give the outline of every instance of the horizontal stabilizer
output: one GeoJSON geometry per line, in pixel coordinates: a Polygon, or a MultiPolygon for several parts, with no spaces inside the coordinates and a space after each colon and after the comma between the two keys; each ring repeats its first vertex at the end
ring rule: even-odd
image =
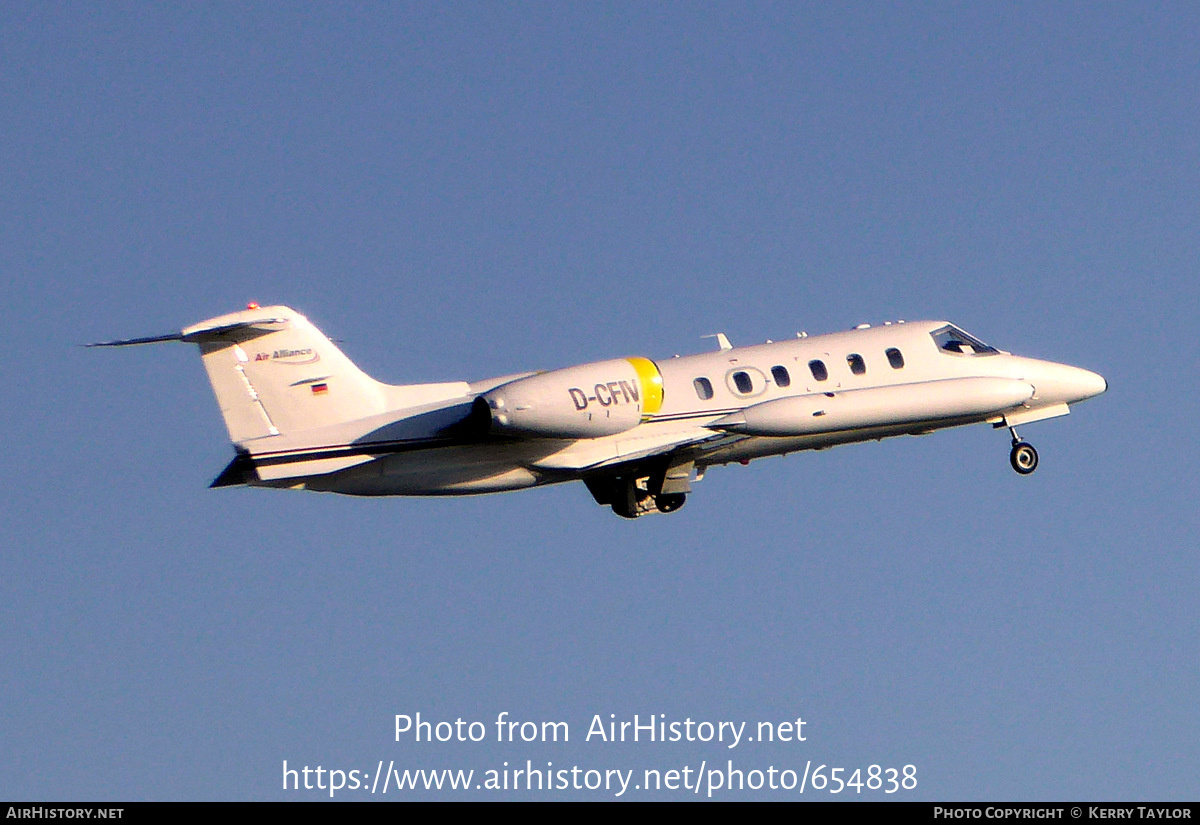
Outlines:
{"type": "Polygon", "coordinates": [[[124,339],[86,344],[87,347],[117,347],[176,341],[191,343],[200,343],[219,339],[223,335],[242,330],[252,330],[260,334],[265,334],[288,323],[288,318],[266,317],[213,325],[197,324],[180,332],[154,336],[124,339]]]}
{"type": "Polygon", "coordinates": [[[174,333],[156,336],[117,340],[85,344],[86,347],[118,347],[174,341],[182,341],[183,337],[182,333],[174,333]]]}
{"type": "Polygon", "coordinates": [[[243,485],[259,480],[253,463],[248,453],[240,451],[235,457],[208,487],[213,488],[243,485]]]}

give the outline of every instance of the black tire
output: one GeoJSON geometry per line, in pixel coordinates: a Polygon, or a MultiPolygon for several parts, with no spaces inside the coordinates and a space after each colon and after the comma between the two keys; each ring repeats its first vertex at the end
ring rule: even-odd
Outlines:
{"type": "Polygon", "coordinates": [[[1037,451],[1033,446],[1025,442],[1018,442],[1013,445],[1010,455],[1010,464],[1017,473],[1023,475],[1029,475],[1037,469],[1039,459],[1037,451]]]}
{"type": "Polygon", "coordinates": [[[686,502],[686,493],[674,493],[672,494],[661,494],[655,497],[655,504],[660,513],[670,513],[679,510],[686,502]]]}

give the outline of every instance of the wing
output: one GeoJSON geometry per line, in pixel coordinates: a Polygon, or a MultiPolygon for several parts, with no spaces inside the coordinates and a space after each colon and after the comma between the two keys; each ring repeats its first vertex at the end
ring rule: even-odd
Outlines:
{"type": "Polygon", "coordinates": [[[530,468],[546,472],[560,472],[578,477],[623,467],[632,463],[655,461],[677,457],[693,460],[707,451],[741,439],[735,435],[690,427],[685,430],[678,430],[642,435],[633,435],[600,439],[584,439],[569,443],[561,449],[530,462],[530,468]]]}
{"type": "Polygon", "coordinates": [[[678,429],[669,429],[642,435],[625,435],[615,438],[577,441],[532,463],[529,467],[543,473],[560,473],[568,477],[583,480],[598,504],[611,507],[615,513],[626,518],[634,518],[654,512],[670,512],[683,506],[697,463],[703,473],[703,456],[710,451],[743,439],[744,436],[707,430],[693,426],[678,429]]]}

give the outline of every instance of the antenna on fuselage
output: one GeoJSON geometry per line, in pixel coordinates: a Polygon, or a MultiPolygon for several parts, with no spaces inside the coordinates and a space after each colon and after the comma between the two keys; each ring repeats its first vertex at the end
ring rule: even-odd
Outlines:
{"type": "Polygon", "coordinates": [[[701,338],[716,338],[720,350],[724,351],[732,349],[733,346],[723,331],[715,334],[702,335],[701,338]]]}

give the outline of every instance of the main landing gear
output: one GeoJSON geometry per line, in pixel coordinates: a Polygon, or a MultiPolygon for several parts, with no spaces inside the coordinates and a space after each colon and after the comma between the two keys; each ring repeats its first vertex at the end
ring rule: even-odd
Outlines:
{"type": "Polygon", "coordinates": [[[660,513],[669,513],[674,512],[682,507],[686,500],[686,493],[663,493],[654,497],[655,504],[657,509],[660,513]]]}
{"type": "Polygon", "coordinates": [[[1034,472],[1038,465],[1038,453],[1034,447],[1020,438],[1013,427],[1009,428],[1012,438],[1012,447],[1010,453],[1010,464],[1017,473],[1023,475],[1028,475],[1034,472]]]}
{"type": "Polygon", "coordinates": [[[663,514],[678,511],[686,501],[686,493],[662,493],[654,495],[640,485],[636,479],[619,479],[616,494],[610,504],[614,513],[624,518],[631,519],[657,512],[663,514]]]}
{"type": "MultiPolygon", "coordinates": [[[[624,518],[631,519],[654,513],[671,513],[680,509],[686,502],[686,493],[682,491],[662,491],[664,484],[662,480],[643,477],[632,474],[614,477],[585,479],[587,486],[598,504],[610,506],[614,513],[624,518]],[[652,487],[661,491],[657,493],[652,492],[652,487]]],[[[681,485],[676,483],[676,489],[681,485]]]]}

